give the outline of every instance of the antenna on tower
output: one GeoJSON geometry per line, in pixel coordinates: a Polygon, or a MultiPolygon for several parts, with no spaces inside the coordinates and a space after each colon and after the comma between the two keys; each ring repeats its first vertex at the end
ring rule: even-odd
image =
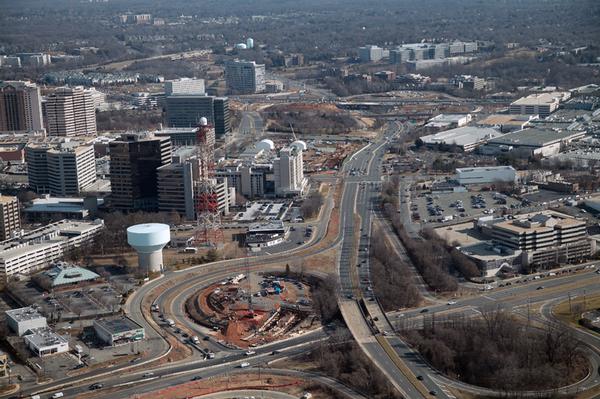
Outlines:
{"type": "Polygon", "coordinates": [[[199,125],[196,135],[196,147],[197,149],[194,172],[195,188],[195,202],[197,223],[197,227],[195,235],[195,243],[216,246],[223,241],[223,234],[221,228],[221,223],[218,204],[217,182],[214,176],[214,162],[215,130],[208,122],[206,118],[202,117],[199,121],[199,125]]]}

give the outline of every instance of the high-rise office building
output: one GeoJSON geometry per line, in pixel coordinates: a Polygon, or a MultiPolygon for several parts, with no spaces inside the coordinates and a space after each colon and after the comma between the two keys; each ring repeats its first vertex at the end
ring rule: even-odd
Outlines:
{"type": "Polygon", "coordinates": [[[362,62],[376,62],[382,59],[384,55],[383,53],[383,49],[377,46],[373,45],[367,45],[369,46],[359,47],[359,57],[362,62]]]}
{"type": "Polygon", "coordinates": [[[227,97],[216,97],[214,100],[214,121],[215,133],[218,139],[231,132],[230,118],[229,105],[229,101],[227,97]]]}
{"type": "Polygon", "coordinates": [[[60,197],[81,195],[82,190],[94,183],[96,179],[95,159],[93,145],[82,145],[76,142],[65,142],[58,144],[31,144],[26,147],[25,158],[27,163],[29,186],[38,193],[46,193],[60,197]]]}
{"type": "Polygon", "coordinates": [[[40,91],[36,84],[22,81],[5,81],[0,83],[0,132],[13,131],[41,131],[43,128],[43,123],[40,91]]]}
{"type": "Polygon", "coordinates": [[[91,92],[86,90],[80,86],[75,87],[64,87],[58,88],[46,98],[45,110],[46,122],[49,136],[95,135],[97,131],[96,124],[95,107],[91,92]]]}
{"type": "Polygon", "coordinates": [[[157,137],[139,134],[124,134],[120,139],[113,141],[109,144],[110,162],[111,204],[114,209],[131,210],[158,210],[157,174],[157,169],[171,163],[171,143],[168,137],[157,137]]]}
{"type": "Polygon", "coordinates": [[[170,127],[193,127],[198,126],[201,117],[205,117],[209,123],[214,125],[214,97],[202,95],[172,95],[166,97],[166,110],[167,125],[170,127]]]}
{"type": "Polygon", "coordinates": [[[275,194],[284,196],[301,194],[305,187],[306,183],[303,172],[303,157],[302,150],[295,146],[281,148],[278,158],[274,159],[273,163],[273,167],[275,183],[275,194]]]}
{"type": "Polygon", "coordinates": [[[19,204],[17,197],[5,196],[0,195],[0,242],[11,238],[11,233],[20,229],[19,204]]]}
{"type": "Polygon", "coordinates": [[[246,61],[234,60],[225,62],[225,77],[228,89],[231,93],[238,94],[250,94],[265,92],[265,64],[257,64],[253,61],[246,61]]]}
{"type": "Polygon", "coordinates": [[[165,96],[178,95],[205,95],[205,84],[204,79],[181,78],[181,79],[165,81],[165,96]]]}

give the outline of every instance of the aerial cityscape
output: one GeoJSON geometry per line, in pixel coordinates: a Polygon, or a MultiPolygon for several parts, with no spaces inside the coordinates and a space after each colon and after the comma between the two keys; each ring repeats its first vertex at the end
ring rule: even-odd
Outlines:
{"type": "Polygon", "coordinates": [[[592,0],[378,0],[246,0],[5,0],[0,2],[0,398],[271,399],[381,399],[600,398],[600,2],[592,0]]]}

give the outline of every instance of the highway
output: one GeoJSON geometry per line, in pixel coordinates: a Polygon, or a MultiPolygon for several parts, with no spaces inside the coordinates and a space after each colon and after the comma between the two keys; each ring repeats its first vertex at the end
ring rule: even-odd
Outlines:
{"type": "MultiPolygon", "coordinates": [[[[201,342],[202,348],[218,353],[215,359],[205,360],[202,352],[197,349],[192,357],[164,366],[153,366],[153,377],[142,378],[143,372],[125,372],[130,368],[139,366],[169,354],[170,346],[164,339],[165,334],[171,334],[182,340],[181,336],[159,324],[160,320],[143,311],[149,300],[157,301],[166,317],[173,318],[178,325],[204,338],[208,332],[187,318],[184,311],[184,303],[188,296],[201,287],[222,280],[247,269],[266,271],[291,258],[307,257],[339,247],[338,271],[340,280],[339,305],[347,325],[361,348],[399,391],[407,398],[429,397],[429,391],[435,391],[437,397],[452,398],[446,387],[450,385],[457,386],[480,393],[484,390],[448,379],[432,369],[398,337],[390,333],[397,327],[410,323],[417,326],[424,313],[442,315],[452,312],[475,314],[484,305],[521,307],[525,304],[554,300],[569,293],[580,296],[585,288],[588,293],[600,288],[600,275],[581,273],[486,292],[479,296],[460,299],[453,305],[436,303],[422,308],[384,314],[371,292],[368,249],[371,237],[371,222],[380,189],[381,177],[380,167],[386,147],[387,139],[398,132],[398,126],[390,123],[382,139],[360,150],[344,163],[343,171],[346,175],[340,207],[340,235],[328,245],[315,247],[324,239],[334,204],[332,196],[328,199],[310,242],[288,252],[222,261],[168,273],[140,287],[127,301],[124,312],[145,327],[148,338],[155,342],[151,353],[130,365],[98,370],[82,376],[68,378],[38,387],[25,389],[22,393],[63,391],[72,394],[85,391],[92,382],[104,382],[107,388],[118,385],[119,390],[115,397],[127,397],[134,392],[144,392],[187,381],[196,374],[204,377],[230,372],[245,358],[241,351],[227,347],[211,339],[201,342]],[[166,288],[155,298],[151,291],[162,286],[166,288]],[[545,289],[536,289],[542,283],[545,289]]],[[[257,348],[257,354],[249,359],[252,366],[278,358],[280,354],[270,355],[274,349],[287,356],[305,351],[307,346],[326,338],[326,331],[318,330],[289,340],[257,348]]],[[[596,384],[597,371],[579,385],[578,389],[588,388],[596,384]]],[[[588,336],[581,339],[598,350],[598,343],[588,336]]]]}

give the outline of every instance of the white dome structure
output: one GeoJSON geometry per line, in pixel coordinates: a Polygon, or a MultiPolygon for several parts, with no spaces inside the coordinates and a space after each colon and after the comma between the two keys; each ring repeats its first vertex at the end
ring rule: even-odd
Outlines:
{"type": "Polygon", "coordinates": [[[157,223],[149,223],[130,226],[127,230],[127,237],[129,245],[133,247],[138,253],[139,268],[144,268],[149,272],[155,272],[162,273],[163,269],[163,259],[162,250],[166,244],[170,242],[170,230],[169,225],[157,223]]]}
{"type": "Polygon", "coordinates": [[[272,140],[268,139],[263,139],[255,145],[256,148],[260,150],[269,151],[273,150],[275,147],[274,143],[272,140]]]}
{"type": "Polygon", "coordinates": [[[208,125],[208,121],[206,117],[201,117],[199,122],[200,126],[206,126],[208,125]]]}
{"type": "Polygon", "coordinates": [[[307,143],[301,140],[297,140],[290,144],[291,147],[295,147],[299,150],[302,151],[306,151],[307,147],[307,143]]]}
{"type": "Polygon", "coordinates": [[[244,43],[237,43],[235,46],[236,49],[243,50],[247,49],[247,45],[244,43]]]}

